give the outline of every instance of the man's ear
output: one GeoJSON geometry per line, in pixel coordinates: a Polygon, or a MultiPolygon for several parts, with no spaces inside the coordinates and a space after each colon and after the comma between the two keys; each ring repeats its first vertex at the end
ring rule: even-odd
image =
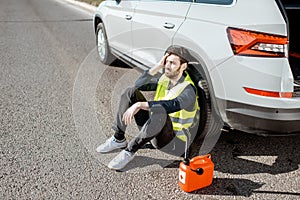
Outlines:
{"type": "Polygon", "coordinates": [[[188,65],[186,64],[188,63],[183,63],[182,65],[181,63],[181,67],[184,71],[186,69],[188,65]]]}

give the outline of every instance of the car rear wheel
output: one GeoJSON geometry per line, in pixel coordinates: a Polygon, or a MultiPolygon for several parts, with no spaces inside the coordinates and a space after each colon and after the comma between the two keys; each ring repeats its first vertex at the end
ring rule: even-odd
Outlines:
{"type": "Polygon", "coordinates": [[[105,28],[102,22],[97,25],[96,34],[96,41],[97,49],[100,60],[103,64],[110,65],[113,61],[115,58],[111,53],[108,42],[106,33],[105,28]]]}
{"type": "Polygon", "coordinates": [[[195,77],[192,78],[197,85],[198,95],[198,101],[200,109],[198,113],[198,126],[196,126],[191,130],[194,136],[192,139],[190,148],[189,149],[189,157],[193,157],[197,155],[202,155],[210,153],[214,147],[218,140],[221,134],[224,124],[221,118],[218,114],[213,104],[209,90],[207,82],[204,77],[197,69],[197,73],[193,72],[188,73],[195,77]]]}

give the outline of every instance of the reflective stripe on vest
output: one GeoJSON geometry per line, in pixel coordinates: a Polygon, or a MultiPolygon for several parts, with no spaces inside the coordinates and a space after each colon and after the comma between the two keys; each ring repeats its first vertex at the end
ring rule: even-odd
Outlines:
{"type": "MultiPolygon", "coordinates": [[[[186,140],[186,136],[183,131],[174,131],[175,135],[176,133],[177,138],[178,138],[183,141],[185,142],[186,140]]],[[[189,136],[190,139],[191,137],[191,135],[189,131],[187,131],[187,133],[189,136]]]]}
{"type": "MultiPolygon", "coordinates": [[[[169,82],[170,84],[170,79],[164,75],[163,74],[159,80],[154,99],[155,101],[164,100],[170,100],[175,98],[179,96],[186,87],[190,84],[194,85],[194,84],[189,75],[186,72],[186,77],[182,83],[179,83],[170,90],[168,90],[169,82]]],[[[182,132],[182,129],[186,129],[190,127],[193,123],[196,113],[199,108],[197,100],[196,99],[193,111],[188,111],[183,109],[179,111],[173,113],[169,113],[172,123],[174,132],[182,132]]],[[[187,139],[184,135],[177,135],[178,138],[184,141],[187,139]]]]}

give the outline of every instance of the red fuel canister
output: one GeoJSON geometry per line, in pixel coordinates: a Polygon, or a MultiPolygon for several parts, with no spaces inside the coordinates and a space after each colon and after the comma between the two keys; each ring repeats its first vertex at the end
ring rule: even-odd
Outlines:
{"type": "Polygon", "coordinates": [[[179,177],[178,184],[181,189],[186,192],[191,192],[208,186],[212,183],[213,177],[214,168],[214,164],[211,159],[211,154],[201,156],[197,156],[193,158],[189,161],[181,162],[179,168],[179,177]]]}

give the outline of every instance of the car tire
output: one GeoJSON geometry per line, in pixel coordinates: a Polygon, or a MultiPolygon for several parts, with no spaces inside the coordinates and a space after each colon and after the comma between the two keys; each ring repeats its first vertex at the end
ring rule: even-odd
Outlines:
{"type": "Polygon", "coordinates": [[[208,85],[206,80],[199,77],[204,77],[200,75],[196,78],[198,85],[197,84],[198,96],[198,101],[200,109],[197,115],[197,125],[191,130],[192,134],[192,139],[190,144],[189,153],[189,157],[191,158],[198,155],[204,155],[210,153],[214,147],[218,140],[221,134],[224,124],[221,118],[217,112],[212,102],[211,95],[210,96],[208,85]]]}
{"type": "Polygon", "coordinates": [[[101,62],[106,65],[110,65],[115,59],[115,58],[111,52],[110,49],[109,44],[107,38],[106,31],[104,26],[103,23],[99,23],[97,26],[96,33],[96,39],[97,51],[101,62]]]}

